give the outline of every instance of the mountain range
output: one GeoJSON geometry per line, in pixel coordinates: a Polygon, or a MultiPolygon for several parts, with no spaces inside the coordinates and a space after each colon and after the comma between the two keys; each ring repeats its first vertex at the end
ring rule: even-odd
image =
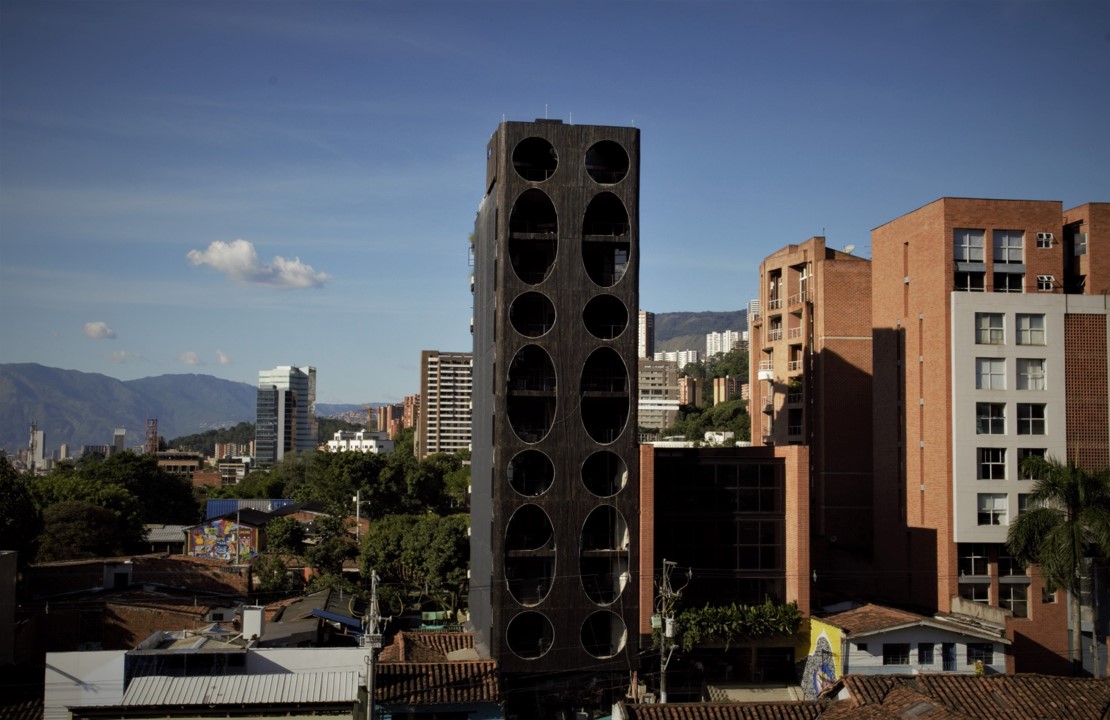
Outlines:
{"type": "MultiPolygon", "coordinates": [[[[255,420],[256,386],[199,374],[170,374],[125,381],[100,374],[55,368],[30,363],[0,364],[0,448],[11,453],[28,445],[31,421],[44,433],[46,451],[56,451],[61,443],[68,444],[73,455],[84,445],[111,444],[115,428],[125,428],[128,448],[144,443],[146,419],[157,418],[159,435],[167,439],[255,420]]],[[[745,311],[730,312],[658,313],[655,319],[657,349],[704,349],[706,332],[747,328],[745,311]]],[[[331,416],[363,408],[362,404],[317,404],[317,415],[331,416]]]]}

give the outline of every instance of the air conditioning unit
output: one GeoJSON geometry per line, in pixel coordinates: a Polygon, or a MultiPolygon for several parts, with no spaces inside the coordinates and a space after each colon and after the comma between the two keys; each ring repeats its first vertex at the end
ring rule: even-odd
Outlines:
{"type": "Polygon", "coordinates": [[[1038,232],[1037,237],[1038,241],[1050,243],[1054,241],[1054,234],[1050,232],[1038,232]]]}

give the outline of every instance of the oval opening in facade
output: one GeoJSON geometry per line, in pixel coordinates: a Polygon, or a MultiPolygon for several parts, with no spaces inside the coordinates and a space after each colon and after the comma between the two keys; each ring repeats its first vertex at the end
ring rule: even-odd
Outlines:
{"type": "Polygon", "coordinates": [[[612,347],[597,348],[587,359],[583,371],[580,386],[581,399],[580,408],[583,424],[588,434],[597,442],[605,444],[615,441],[623,431],[628,418],[630,405],[627,370],[619,354],[612,347]]]}
{"type": "Polygon", "coordinates": [[[535,606],[544,600],[550,591],[554,577],[556,557],[554,531],[549,515],[536,505],[528,504],[520,507],[512,516],[505,530],[505,575],[508,590],[517,602],[525,606],[535,606]]]}
{"type": "Polygon", "coordinates": [[[519,142],[513,150],[512,159],[514,168],[520,177],[526,180],[534,182],[541,182],[550,178],[558,167],[558,156],[554,147],[546,139],[537,137],[529,137],[519,142]]]}
{"type": "Polygon", "coordinates": [[[603,505],[592,511],[583,525],[580,543],[580,572],[583,589],[590,600],[599,605],[609,605],[619,597],[630,579],[629,564],[629,549],[630,539],[628,527],[623,515],[613,506],[603,505]]]}
{"type": "Polygon", "coordinates": [[[628,476],[627,465],[619,455],[610,451],[604,450],[593,453],[587,458],[583,464],[581,472],[583,484],[589,492],[600,497],[610,497],[617,494],[627,484],[628,476]]]}
{"type": "Polygon", "coordinates": [[[623,650],[627,641],[627,629],[623,620],[613,612],[606,610],[602,610],[589,615],[582,626],[580,637],[583,647],[587,653],[596,658],[603,659],[611,658],[623,650]]]}
{"type": "Polygon", "coordinates": [[[624,303],[618,298],[612,295],[598,295],[590,300],[586,305],[583,311],[583,319],[586,329],[595,337],[605,340],[610,340],[620,336],[628,325],[628,312],[624,303]]]}
{"type": "Polygon", "coordinates": [[[509,315],[510,323],[517,332],[527,337],[535,338],[543,335],[550,331],[554,324],[556,312],[553,304],[549,298],[538,292],[526,292],[516,298],[512,303],[509,309],[509,315]]]}
{"type": "Polygon", "coordinates": [[[547,653],[552,646],[554,633],[552,624],[546,616],[536,611],[527,611],[519,614],[512,619],[506,629],[506,642],[510,650],[519,657],[526,660],[537,659],[547,653]]]}
{"type": "Polygon", "coordinates": [[[537,450],[529,449],[516,454],[511,460],[507,469],[507,475],[510,486],[519,494],[531,497],[542,495],[550,488],[553,482],[555,472],[553,463],[547,455],[537,450]]]}
{"type": "Polygon", "coordinates": [[[550,430],[556,409],[556,378],[554,366],[550,357],[544,349],[536,345],[526,345],[517,352],[510,365],[507,382],[506,405],[508,419],[516,434],[522,441],[532,443],[540,441],[550,430]]]}
{"type": "Polygon", "coordinates": [[[519,278],[529,284],[538,284],[545,279],[555,261],[557,250],[558,222],[556,210],[551,200],[543,191],[533,188],[523,192],[514,203],[509,222],[509,252],[511,265],[519,278]]]}
{"type": "Polygon", "coordinates": [[[599,286],[611,287],[621,280],[627,271],[631,248],[630,239],[630,224],[627,210],[619,197],[609,192],[602,192],[592,199],[584,215],[582,246],[584,266],[590,278],[599,286]]]}
{"type": "Polygon", "coordinates": [[[628,153],[619,143],[609,140],[605,140],[594,144],[588,150],[585,157],[585,164],[587,172],[594,181],[603,184],[614,184],[620,182],[627,175],[630,165],[628,153]]]}

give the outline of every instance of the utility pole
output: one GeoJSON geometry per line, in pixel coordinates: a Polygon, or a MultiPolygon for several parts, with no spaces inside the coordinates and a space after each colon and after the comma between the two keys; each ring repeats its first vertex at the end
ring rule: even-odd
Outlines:
{"type": "Polygon", "coordinates": [[[382,619],[379,609],[378,598],[378,584],[380,579],[375,570],[371,570],[371,596],[369,612],[366,618],[366,631],[365,640],[370,652],[367,658],[368,664],[366,685],[367,689],[367,720],[373,720],[374,696],[377,651],[382,647],[382,636],[379,625],[382,619]]]}
{"type": "Polygon", "coordinates": [[[660,663],[659,702],[664,705],[667,701],[666,671],[675,647],[675,627],[674,610],[681,593],[692,577],[692,570],[687,570],[687,583],[681,588],[673,589],[670,578],[671,572],[676,567],[676,563],[663,559],[663,565],[662,574],[658,583],[658,594],[656,600],[656,615],[659,619],[660,631],[660,663]]]}
{"type": "Polygon", "coordinates": [[[361,525],[360,518],[360,495],[361,491],[357,489],[356,494],[352,499],[354,501],[356,508],[356,544],[360,544],[360,529],[361,525]]]}

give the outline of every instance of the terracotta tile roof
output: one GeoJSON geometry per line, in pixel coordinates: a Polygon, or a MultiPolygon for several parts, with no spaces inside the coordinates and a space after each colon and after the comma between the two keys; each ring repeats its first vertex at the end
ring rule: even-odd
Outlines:
{"type": "Polygon", "coordinates": [[[857,706],[878,705],[892,717],[901,716],[911,711],[916,703],[926,702],[935,706],[935,713],[923,714],[918,717],[939,718],[1002,718],[1012,720],[1034,720],[1050,718],[1073,719],[1100,719],[1110,716],[1110,680],[1060,677],[1030,674],[981,676],[952,674],[926,674],[910,676],[878,676],[848,675],[841,680],[852,698],[846,702],[857,706]]]}
{"type": "Polygon", "coordinates": [[[929,619],[925,616],[901,610],[873,604],[868,604],[854,609],[819,618],[820,621],[842,629],[852,634],[866,633],[925,621],[929,619]]]}
{"type": "Polygon", "coordinates": [[[383,649],[379,656],[379,661],[383,663],[414,662],[448,662],[448,653],[460,650],[472,650],[474,646],[473,635],[465,632],[402,632],[398,632],[391,644],[383,649]]]}
{"type": "Polygon", "coordinates": [[[786,702],[784,703],[679,703],[657,704],[628,704],[624,706],[626,719],[631,720],[810,720],[814,718],[822,717],[822,712],[827,704],[823,702],[786,702]]]}
{"type": "Polygon", "coordinates": [[[385,663],[378,665],[375,686],[375,698],[377,702],[386,705],[410,705],[496,703],[500,701],[500,686],[496,662],[491,660],[478,661],[419,663],[385,663]]]}

